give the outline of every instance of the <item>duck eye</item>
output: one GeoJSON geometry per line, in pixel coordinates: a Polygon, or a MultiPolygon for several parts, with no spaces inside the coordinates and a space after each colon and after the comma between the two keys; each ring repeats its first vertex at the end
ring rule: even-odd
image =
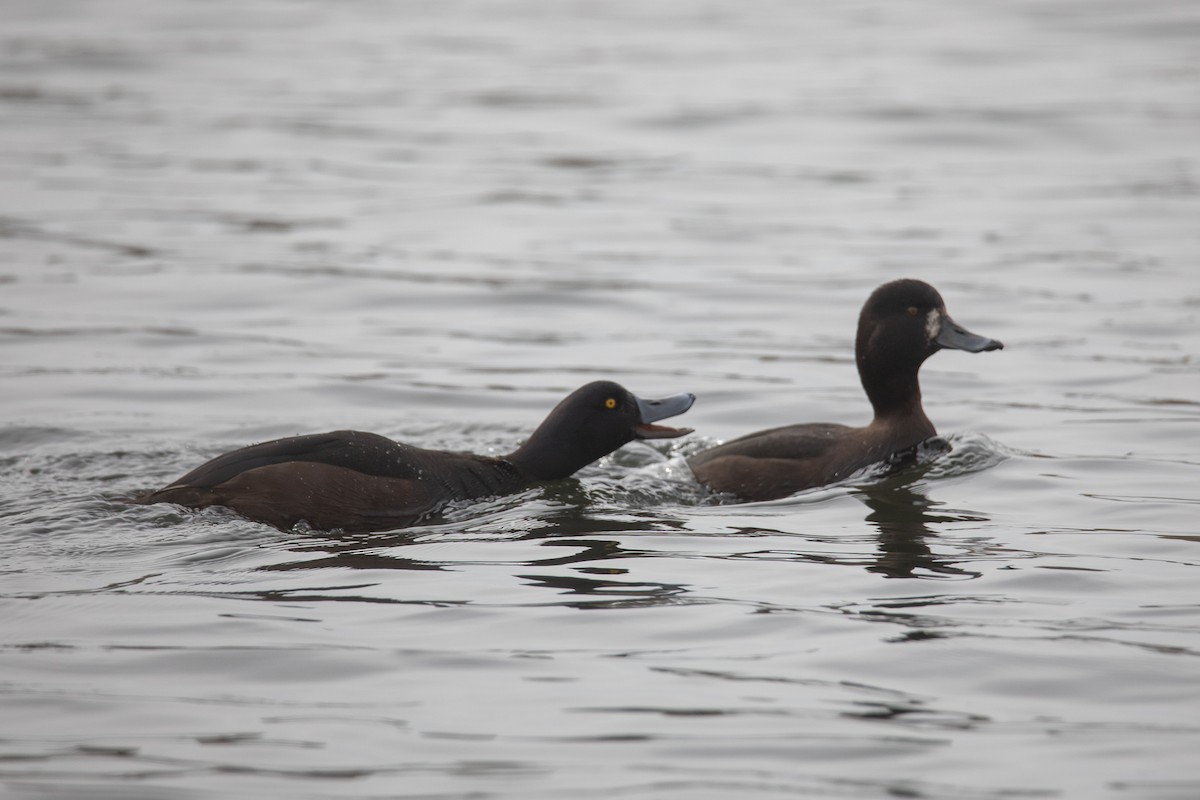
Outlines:
{"type": "Polygon", "coordinates": [[[606,399],[604,404],[607,409],[612,409],[616,408],[617,404],[617,400],[611,397],[606,399]]]}
{"type": "Polygon", "coordinates": [[[907,308],[907,315],[914,317],[919,315],[919,309],[915,306],[911,306],[907,308]]]}

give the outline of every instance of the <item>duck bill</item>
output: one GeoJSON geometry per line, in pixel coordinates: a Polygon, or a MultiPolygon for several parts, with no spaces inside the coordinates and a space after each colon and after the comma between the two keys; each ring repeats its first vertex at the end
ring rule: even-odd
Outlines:
{"type": "Polygon", "coordinates": [[[691,428],[675,428],[652,423],[684,413],[692,406],[696,397],[689,392],[658,399],[646,399],[635,397],[640,415],[640,422],[634,428],[636,439],[653,439],[676,438],[692,432],[691,428]]]}
{"type": "Polygon", "coordinates": [[[941,317],[941,325],[935,341],[942,348],[962,350],[973,353],[1003,349],[1002,342],[972,333],[956,323],[948,315],[943,313],[941,317]]]}

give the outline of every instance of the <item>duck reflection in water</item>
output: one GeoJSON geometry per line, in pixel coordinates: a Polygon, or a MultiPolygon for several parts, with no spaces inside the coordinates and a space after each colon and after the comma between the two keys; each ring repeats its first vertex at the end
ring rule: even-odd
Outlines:
{"type": "MultiPolygon", "coordinates": [[[[878,529],[878,557],[867,570],[892,578],[978,578],[981,573],[960,568],[954,564],[962,559],[935,554],[929,545],[930,538],[938,536],[928,525],[951,522],[986,521],[986,517],[962,512],[936,512],[939,504],[915,487],[927,469],[912,467],[888,475],[876,482],[855,487],[853,494],[872,510],[865,519],[878,529]]],[[[936,437],[922,447],[951,449],[949,444],[936,437]]]]}

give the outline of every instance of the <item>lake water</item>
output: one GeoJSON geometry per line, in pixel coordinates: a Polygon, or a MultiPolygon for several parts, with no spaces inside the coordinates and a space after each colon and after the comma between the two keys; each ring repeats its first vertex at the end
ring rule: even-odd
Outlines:
{"type": "Polygon", "coordinates": [[[1168,0],[922,0],[901,4],[728,0],[639,2],[4,0],[0,21],[0,796],[6,798],[420,798],[427,800],[862,798],[1190,800],[1200,796],[1200,270],[1200,5],[1168,0]],[[688,439],[631,445],[563,483],[449,509],[439,520],[406,531],[354,536],[270,529],[220,512],[123,505],[121,497],[164,484],[216,453],[272,437],[354,427],[425,446],[501,453],[519,443],[566,391],[603,376],[645,395],[696,392],[688,439]],[[718,505],[691,481],[682,456],[749,431],[798,421],[866,422],[852,351],[857,311],[875,285],[903,275],[933,282],[960,324],[1006,343],[1000,353],[938,353],[922,371],[927,412],[955,450],[909,469],[762,504],[718,505]]]}

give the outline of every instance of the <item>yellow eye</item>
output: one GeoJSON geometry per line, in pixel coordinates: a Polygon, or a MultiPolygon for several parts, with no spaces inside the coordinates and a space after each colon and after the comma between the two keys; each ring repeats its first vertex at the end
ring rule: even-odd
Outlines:
{"type": "Polygon", "coordinates": [[[911,306],[907,308],[907,314],[914,317],[919,314],[919,310],[916,306],[911,306]]]}
{"type": "Polygon", "coordinates": [[[606,409],[613,409],[617,407],[617,402],[615,398],[611,398],[606,399],[605,404],[606,409]]]}

